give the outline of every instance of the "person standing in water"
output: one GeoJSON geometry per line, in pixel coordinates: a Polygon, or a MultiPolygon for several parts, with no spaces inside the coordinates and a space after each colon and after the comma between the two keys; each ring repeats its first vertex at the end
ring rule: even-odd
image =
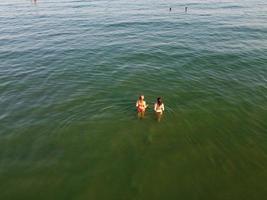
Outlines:
{"type": "Polygon", "coordinates": [[[145,112],[145,111],[148,106],[145,101],[144,99],[144,95],[141,95],[138,100],[137,99],[136,105],[138,116],[138,118],[142,118],[140,119],[144,118],[145,112]]]}
{"type": "Polygon", "coordinates": [[[156,114],[157,120],[159,122],[160,122],[164,109],[164,105],[161,97],[158,97],[156,103],[154,105],[154,110],[156,114]]]}

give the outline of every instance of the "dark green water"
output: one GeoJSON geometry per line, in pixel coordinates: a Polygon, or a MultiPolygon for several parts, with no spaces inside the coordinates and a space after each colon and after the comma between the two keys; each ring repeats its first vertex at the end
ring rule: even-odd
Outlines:
{"type": "Polygon", "coordinates": [[[191,0],[184,1],[128,0],[103,1],[97,0],[55,0],[39,1],[35,4],[24,0],[2,1],[0,3],[0,199],[7,200],[33,199],[48,200],[88,199],[93,200],[178,200],[258,200],[265,199],[267,195],[267,25],[267,2],[263,0],[209,0],[205,1],[191,0]],[[144,120],[136,119],[135,102],[139,94],[144,94],[147,102],[151,105],[144,120]],[[151,108],[157,96],[163,96],[166,109],[162,121],[158,123],[151,108]],[[188,6],[188,13],[184,13],[184,6],[188,6]]]}

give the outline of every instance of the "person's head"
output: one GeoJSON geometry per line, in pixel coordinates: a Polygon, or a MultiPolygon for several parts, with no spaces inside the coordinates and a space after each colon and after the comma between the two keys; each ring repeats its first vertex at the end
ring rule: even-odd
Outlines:
{"type": "Polygon", "coordinates": [[[157,104],[160,105],[163,103],[162,100],[161,96],[160,98],[159,96],[157,99],[157,104]]]}
{"type": "Polygon", "coordinates": [[[140,95],[142,96],[139,96],[139,100],[142,100],[140,101],[144,100],[144,95],[140,95]]]}

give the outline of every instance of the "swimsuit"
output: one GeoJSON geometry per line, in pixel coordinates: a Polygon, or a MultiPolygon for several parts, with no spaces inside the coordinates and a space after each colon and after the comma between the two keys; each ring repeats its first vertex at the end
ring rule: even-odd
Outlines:
{"type": "Polygon", "coordinates": [[[159,105],[156,103],[155,107],[156,106],[155,112],[156,111],[158,113],[162,113],[164,109],[164,105],[163,104],[159,105]]]}
{"type": "Polygon", "coordinates": [[[140,112],[144,112],[145,111],[145,107],[143,103],[138,102],[137,111],[140,112]]]}

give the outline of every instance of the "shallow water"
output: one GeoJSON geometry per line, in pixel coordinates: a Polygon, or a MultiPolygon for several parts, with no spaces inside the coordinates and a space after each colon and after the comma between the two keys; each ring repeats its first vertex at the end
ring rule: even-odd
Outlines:
{"type": "Polygon", "coordinates": [[[39,1],[35,4],[24,0],[0,1],[0,192],[0,199],[117,199],[154,199],[243,199],[254,200],[264,199],[267,194],[267,58],[267,4],[265,0],[208,0],[166,1],[116,0],[112,1],[78,0],[55,0],[39,1]],[[144,120],[137,120],[134,106],[139,94],[144,94],[149,107],[144,120]],[[165,104],[166,110],[160,124],[155,120],[152,108],[157,96],[162,96],[165,104]],[[188,13],[184,12],[184,6],[188,6],[188,13]]]}

